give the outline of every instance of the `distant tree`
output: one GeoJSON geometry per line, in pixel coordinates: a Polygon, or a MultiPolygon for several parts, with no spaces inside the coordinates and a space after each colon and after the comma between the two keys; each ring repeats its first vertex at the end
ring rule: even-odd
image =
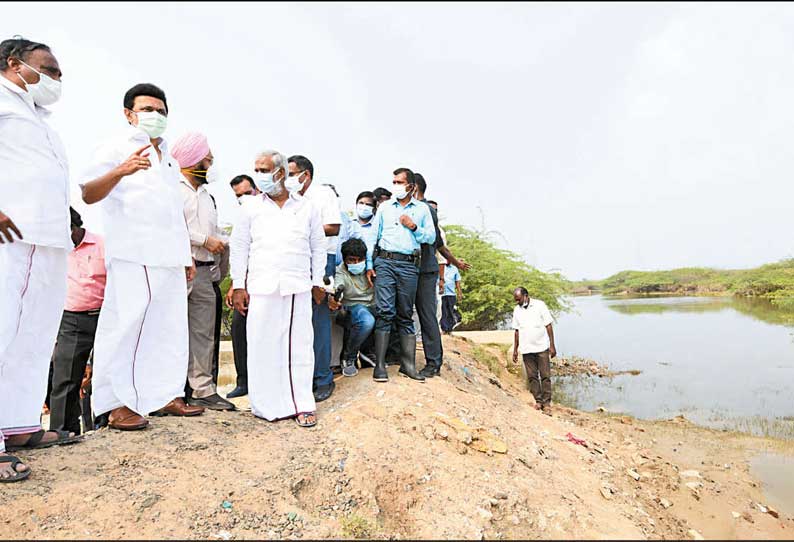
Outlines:
{"type": "Polygon", "coordinates": [[[513,290],[520,286],[527,287],[531,297],[541,298],[555,315],[568,310],[570,306],[564,297],[571,289],[571,283],[560,274],[542,272],[526,263],[518,253],[498,248],[493,244],[492,239],[498,232],[488,231],[483,227],[480,232],[457,225],[444,226],[450,250],[459,258],[463,258],[472,265],[472,269],[462,274],[462,289],[464,297],[458,305],[463,318],[460,330],[495,330],[509,318],[515,304],[512,295],[513,290]]]}

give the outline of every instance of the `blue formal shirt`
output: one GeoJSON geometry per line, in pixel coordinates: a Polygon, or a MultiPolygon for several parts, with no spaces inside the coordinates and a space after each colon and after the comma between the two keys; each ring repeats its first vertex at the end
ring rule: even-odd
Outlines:
{"type": "MultiPolygon", "coordinates": [[[[373,221],[375,230],[374,240],[381,250],[408,255],[420,249],[422,243],[431,244],[435,242],[436,234],[434,225],[428,205],[412,198],[404,208],[397,199],[384,201],[379,207],[373,221]],[[408,215],[417,226],[416,231],[412,231],[400,223],[400,217],[404,214],[408,215]]],[[[373,252],[368,247],[367,260],[367,269],[372,269],[373,252]]]]}
{"type": "Polygon", "coordinates": [[[358,238],[364,241],[367,247],[367,253],[369,254],[373,252],[376,241],[375,236],[376,238],[377,231],[375,227],[375,218],[373,217],[367,224],[361,224],[359,220],[350,220],[348,227],[348,238],[358,238]]]}
{"type": "Polygon", "coordinates": [[[444,280],[444,296],[454,296],[457,294],[456,287],[456,282],[460,281],[461,277],[458,269],[455,265],[447,263],[445,267],[444,280]]]}

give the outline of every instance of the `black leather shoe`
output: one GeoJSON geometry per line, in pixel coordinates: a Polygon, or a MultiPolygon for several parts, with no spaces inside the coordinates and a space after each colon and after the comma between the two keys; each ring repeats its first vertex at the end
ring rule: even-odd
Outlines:
{"type": "Polygon", "coordinates": [[[248,395],[248,390],[247,386],[236,386],[232,391],[227,394],[226,398],[229,399],[248,395]]]}
{"type": "Polygon", "coordinates": [[[388,373],[385,359],[389,344],[390,332],[388,331],[375,331],[375,351],[376,363],[373,372],[373,379],[377,382],[388,382],[388,373]]]}
{"type": "Polygon", "coordinates": [[[335,382],[332,381],[330,385],[318,387],[314,392],[315,401],[320,402],[324,401],[330,398],[335,388],[335,382]]]}
{"type": "Polygon", "coordinates": [[[409,335],[400,335],[400,341],[402,352],[402,362],[399,371],[399,373],[419,382],[425,382],[425,377],[416,370],[415,362],[416,352],[416,335],[413,334],[409,335]]]}
{"type": "Polygon", "coordinates": [[[431,378],[440,374],[440,368],[436,368],[433,364],[427,363],[424,368],[419,373],[426,378],[431,378]]]}
{"type": "Polygon", "coordinates": [[[236,410],[236,406],[216,393],[207,397],[201,398],[189,398],[188,404],[192,406],[200,406],[210,410],[229,411],[236,410]]]}

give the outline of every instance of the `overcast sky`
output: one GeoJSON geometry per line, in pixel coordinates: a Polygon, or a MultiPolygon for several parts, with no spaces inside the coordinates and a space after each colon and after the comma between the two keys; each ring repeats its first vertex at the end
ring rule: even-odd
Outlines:
{"type": "MultiPolygon", "coordinates": [[[[224,218],[229,220],[227,179],[252,169],[255,152],[266,147],[308,156],[315,164],[317,181],[335,183],[347,210],[358,192],[390,184],[394,167],[406,166],[423,173],[429,184],[428,197],[439,201],[444,222],[481,227],[481,209],[486,228],[505,235],[499,243],[518,252],[542,270],[560,270],[571,279],[600,278],[623,269],[655,269],[688,266],[748,267],[793,256],[794,202],[792,135],[794,120],[794,6],[785,4],[273,4],[191,3],[36,4],[6,2],[0,26],[3,38],[16,34],[51,45],[64,71],[64,92],[52,118],[67,148],[75,181],[99,141],[123,127],[122,96],[135,83],[152,82],[166,90],[170,108],[168,136],[172,140],[191,128],[207,133],[224,184],[213,188],[224,203],[224,218]]],[[[95,209],[86,211],[75,188],[72,199],[90,227],[101,229],[95,209]]]]}

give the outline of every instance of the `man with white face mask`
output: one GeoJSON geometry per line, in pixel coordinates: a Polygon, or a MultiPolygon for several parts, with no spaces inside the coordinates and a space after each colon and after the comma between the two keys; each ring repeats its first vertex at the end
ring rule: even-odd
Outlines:
{"type": "Polygon", "coordinates": [[[46,394],[50,357],[57,334],[66,294],[67,251],[70,247],[68,169],[65,152],[58,135],[45,122],[50,113],[43,106],[53,104],[60,97],[61,71],[57,60],[46,45],[18,38],[0,42],[0,207],[0,368],[0,482],[18,481],[29,476],[30,470],[15,457],[4,453],[16,449],[40,447],[75,440],[74,433],[42,431],[40,419],[42,401],[46,394]]]}
{"type": "MultiPolygon", "coordinates": [[[[326,248],[325,277],[335,277],[337,244],[341,223],[341,210],[338,196],[329,185],[314,184],[314,167],[309,159],[301,155],[294,155],[289,158],[289,176],[285,182],[286,188],[292,193],[296,193],[304,197],[320,211],[322,217],[326,248]]],[[[312,305],[312,318],[314,334],[314,351],[315,361],[313,385],[315,400],[319,402],[326,400],[331,396],[335,388],[331,366],[332,345],[331,340],[331,314],[327,301],[323,301],[312,305]]]]}
{"type": "Polygon", "coordinates": [[[184,213],[190,237],[192,255],[196,266],[196,276],[188,287],[189,348],[188,381],[191,394],[187,399],[189,404],[216,410],[235,410],[234,405],[217,394],[213,373],[214,333],[217,308],[219,304],[213,286],[215,279],[214,273],[220,275],[216,261],[224,251],[226,246],[220,235],[215,202],[207,190],[207,184],[212,172],[213,157],[206,136],[195,131],[181,136],[172,146],[172,154],[179,164],[182,172],[180,187],[184,205],[184,213]]]}
{"type": "Polygon", "coordinates": [[[183,399],[188,363],[187,283],[195,274],[179,184],[182,178],[178,162],[172,157],[166,141],[161,137],[167,126],[168,103],[162,90],[152,84],[138,84],[124,95],[124,113],[129,125],[118,137],[111,138],[95,152],[93,164],[82,177],[82,198],[90,205],[101,201],[106,238],[107,280],[104,305],[98,321],[94,350],[93,409],[97,414],[109,412],[109,426],[121,430],[143,429],[149,423],[143,416],[153,411],[161,415],[194,416],[203,412],[204,408],[186,405],[183,399]]]}
{"type": "Polygon", "coordinates": [[[309,427],[316,424],[315,401],[312,391],[314,360],[311,304],[323,302],[326,297],[323,285],[326,257],[325,235],[319,209],[297,194],[286,190],[287,161],[284,155],[275,151],[264,151],[256,158],[254,182],[264,195],[241,197],[241,211],[230,238],[230,258],[234,309],[247,316],[247,358],[249,398],[253,414],[271,421],[294,417],[300,426],[309,427]]]}

